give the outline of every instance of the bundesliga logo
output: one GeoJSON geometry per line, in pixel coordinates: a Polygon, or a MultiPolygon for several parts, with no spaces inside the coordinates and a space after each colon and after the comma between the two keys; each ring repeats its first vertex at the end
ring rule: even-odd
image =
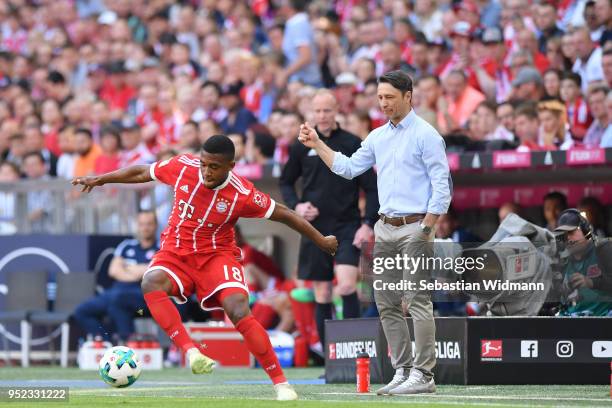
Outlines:
{"type": "Polygon", "coordinates": [[[331,343],[333,344],[329,344],[329,359],[336,359],[336,349],[335,344],[331,343]]]}
{"type": "Polygon", "coordinates": [[[502,361],[503,351],[503,345],[502,340],[481,340],[481,361],[502,361]]]}

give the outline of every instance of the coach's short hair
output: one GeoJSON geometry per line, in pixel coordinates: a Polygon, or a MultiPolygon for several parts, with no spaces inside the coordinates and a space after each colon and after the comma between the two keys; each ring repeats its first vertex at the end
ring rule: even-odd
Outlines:
{"type": "Polygon", "coordinates": [[[235,157],[235,148],[233,142],[227,136],[218,134],[212,136],[205,141],[202,146],[202,150],[208,153],[212,154],[216,154],[223,155],[228,161],[233,161],[235,157]]]}
{"type": "Polygon", "coordinates": [[[411,77],[406,73],[400,70],[395,70],[386,73],[379,78],[378,83],[387,83],[397,89],[401,91],[402,95],[408,91],[413,92],[413,85],[411,77]]]}

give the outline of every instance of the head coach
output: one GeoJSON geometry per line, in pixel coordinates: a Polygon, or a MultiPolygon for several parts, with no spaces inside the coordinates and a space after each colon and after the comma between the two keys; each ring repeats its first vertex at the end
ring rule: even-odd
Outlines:
{"type": "MultiPolygon", "coordinates": [[[[379,105],[389,122],[371,132],[356,152],[349,157],[333,150],[319,138],[317,132],[306,123],[301,127],[299,139],[305,146],[314,149],[323,162],[335,173],[347,179],[357,177],[375,165],[378,173],[377,183],[380,206],[380,218],[374,226],[376,246],[382,244],[386,247],[385,254],[397,253],[417,256],[415,249],[420,250],[433,240],[433,228],[439,215],[446,213],[451,200],[451,181],[444,140],[434,128],[416,114],[412,108],[412,79],[403,71],[392,71],[380,76],[377,91],[379,105]]],[[[416,290],[403,292],[391,290],[375,290],[375,298],[384,331],[390,348],[391,360],[396,372],[392,382],[377,391],[378,394],[409,394],[436,391],[432,371],[435,365],[435,327],[430,292],[416,290]],[[406,301],[410,314],[413,318],[416,348],[415,359],[412,358],[411,340],[407,324],[402,314],[402,297],[406,301]]],[[[381,275],[382,279],[397,281],[407,276],[406,270],[386,271],[381,275]]],[[[428,272],[416,270],[418,276],[428,272]]]]}
{"type": "MultiPolygon", "coordinates": [[[[279,181],[282,194],[286,204],[311,223],[321,232],[325,231],[337,237],[339,244],[338,249],[334,257],[323,252],[307,238],[302,238],[300,246],[298,278],[312,281],[315,297],[315,317],[321,344],[325,345],[324,320],[332,318],[332,282],[335,276],[337,280],[337,291],[342,297],[344,318],[356,318],[360,316],[360,306],[356,290],[358,277],[359,247],[363,241],[372,242],[374,237],[372,228],[378,218],[378,199],[375,173],[371,168],[351,180],[340,177],[330,171],[326,165],[317,157],[315,150],[297,142],[291,146],[288,159],[279,181]],[[364,190],[366,197],[366,206],[365,217],[361,219],[358,203],[360,189],[364,190]],[[302,192],[299,198],[296,192],[296,183],[301,177],[302,183],[302,192]]],[[[357,136],[342,129],[336,121],[338,110],[338,103],[333,93],[326,89],[319,89],[311,99],[316,131],[320,138],[329,148],[350,156],[359,149],[361,141],[357,136]]]]}

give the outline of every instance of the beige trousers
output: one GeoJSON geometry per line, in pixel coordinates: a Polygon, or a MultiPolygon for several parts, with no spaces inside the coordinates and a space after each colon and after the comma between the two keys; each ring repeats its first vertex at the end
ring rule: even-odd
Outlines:
{"type": "MultiPolygon", "coordinates": [[[[373,277],[387,283],[406,282],[414,282],[416,290],[374,290],[374,295],[384,332],[390,348],[392,366],[396,369],[403,368],[407,369],[414,368],[418,369],[429,378],[433,377],[433,369],[436,363],[435,352],[435,324],[433,316],[433,308],[429,291],[418,290],[419,285],[422,280],[429,281],[431,273],[424,268],[385,268],[382,273],[373,277]],[[412,356],[412,345],[407,323],[403,314],[402,301],[406,303],[413,322],[415,342],[415,357],[412,356]]],[[[398,253],[403,259],[410,258],[424,258],[428,256],[433,256],[433,242],[434,232],[428,235],[424,234],[420,227],[420,221],[398,227],[386,224],[379,220],[374,227],[375,237],[374,258],[383,257],[397,259],[398,253]]],[[[403,262],[400,266],[407,265],[403,262]]]]}

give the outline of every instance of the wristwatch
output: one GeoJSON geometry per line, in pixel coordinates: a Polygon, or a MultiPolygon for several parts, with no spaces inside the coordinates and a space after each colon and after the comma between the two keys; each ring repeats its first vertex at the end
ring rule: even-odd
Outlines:
{"type": "Polygon", "coordinates": [[[428,234],[430,234],[432,230],[432,228],[422,223],[421,222],[420,227],[423,233],[428,234]]]}

